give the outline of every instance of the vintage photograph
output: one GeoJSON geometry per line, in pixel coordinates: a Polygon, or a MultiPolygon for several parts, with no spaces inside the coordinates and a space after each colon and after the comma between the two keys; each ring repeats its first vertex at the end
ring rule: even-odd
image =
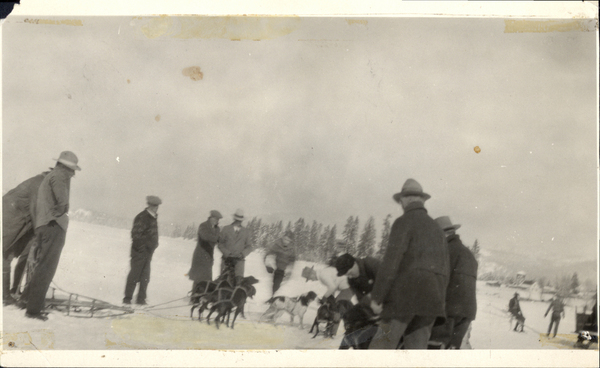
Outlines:
{"type": "Polygon", "coordinates": [[[515,350],[597,350],[598,210],[597,19],[462,18],[150,15],[146,16],[7,16],[2,25],[2,233],[3,267],[2,350],[336,350],[340,349],[515,350]]]}

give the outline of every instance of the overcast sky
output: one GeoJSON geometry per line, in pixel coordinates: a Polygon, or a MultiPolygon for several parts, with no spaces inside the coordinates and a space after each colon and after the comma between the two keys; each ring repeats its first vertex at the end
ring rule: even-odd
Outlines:
{"type": "Polygon", "coordinates": [[[361,229],[369,215],[374,217],[379,230],[387,213],[396,218],[403,213],[392,197],[408,178],[415,178],[432,197],[426,204],[432,217],[447,215],[462,226],[459,232],[468,246],[478,239],[483,250],[538,273],[544,265],[559,273],[583,262],[594,267],[597,253],[597,156],[596,51],[594,31],[511,33],[502,19],[285,18],[117,17],[80,17],[81,25],[61,24],[62,17],[35,24],[11,17],[3,25],[3,67],[2,184],[4,193],[22,181],[50,167],[63,149],[77,153],[82,169],[71,182],[71,208],[96,210],[131,219],[144,208],[146,194],[161,196],[160,220],[185,224],[202,222],[213,208],[223,212],[227,224],[236,208],[244,208],[247,218],[260,217],[265,221],[314,220],[342,228],[348,216],[360,216],[361,229]],[[200,67],[202,79],[185,76],[189,67],[200,67]]]}

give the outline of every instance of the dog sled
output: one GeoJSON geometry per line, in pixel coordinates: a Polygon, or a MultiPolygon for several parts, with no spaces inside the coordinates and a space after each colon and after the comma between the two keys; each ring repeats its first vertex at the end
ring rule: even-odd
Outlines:
{"type": "Polygon", "coordinates": [[[591,345],[595,344],[598,345],[598,337],[597,314],[597,304],[595,304],[591,314],[587,314],[585,308],[582,313],[577,313],[577,307],[575,311],[576,319],[576,332],[578,333],[577,340],[574,347],[585,349],[589,349],[591,345]]]}
{"type": "Polygon", "coordinates": [[[65,313],[67,316],[83,318],[100,318],[115,317],[132,313],[135,311],[130,307],[116,305],[94,298],[83,296],[78,294],[61,291],[53,287],[51,290],[51,296],[45,300],[46,309],[59,311],[65,313]]]}

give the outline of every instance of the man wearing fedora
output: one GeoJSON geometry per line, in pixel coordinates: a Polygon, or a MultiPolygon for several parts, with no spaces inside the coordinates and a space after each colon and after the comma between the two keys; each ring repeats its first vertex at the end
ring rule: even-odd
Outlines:
{"type": "Polygon", "coordinates": [[[36,234],[35,255],[36,265],[29,284],[22,299],[26,304],[26,317],[44,321],[49,318],[42,311],[44,307],[45,297],[50,284],[55,274],[63,247],[64,247],[69,220],[68,215],[71,178],[75,175],[75,170],[81,170],[77,164],[79,160],[74,153],[69,151],[64,151],[59,155],[55,168],[46,175],[39,186],[36,203],[35,230],[36,234]]]}
{"type": "Polygon", "coordinates": [[[215,247],[219,239],[220,234],[219,221],[222,217],[221,213],[216,210],[211,210],[207,220],[199,225],[197,236],[197,244],[193,254],[192,264],[188,274],[189,279],[194,281],[192,290],[193,294],[199,282],[204,281],[213,281],[212,270],[214,262],[213,256],[215,247]]]}
{"type": "Polygon", "coordinates": [[[476,297],[476,285],[478,264],[473,254],[461,241],[456,231],[461,225],[452,223],[448,216],[441,216],[435,220],[446,235],[450,260],[450,277],[446,295],[446,324],[433,327],[431,340],[441,342],[446,349],[460,349],[464,337],[467,332],[472,321],[475,320],[477,308],[476,297]]]}
{"type": "Polygon", "coordinates": [[[421,185],[413,179],[408,179],[403,186],[401,191],[392,197],[403,207],[404,214],[395,221],[392,227],[387,248],[371,293],[371,308],[376,314],[380,314],[381,320],[378,330],[368,349],[396,349],[404,336],[404,349],[427,349],[432,327],[437,318],[445,319],[445,300],[449,274],[449,257],[444,233],[429,215],[424,207],[424,202],[431,197],[423,191],[421,185]]]}
{"type": "Polygon", "coordinates": [[[158,236],[157,213],[159,206],[162,202],[160,198],[152,195],[146,197],[147,207],[135,217],[131,232],[132,244],[130,255],[131,258],[130,263],[131,268],[126,281],[125,296],[123,300],[123,304],[131,304],[131,303],[136,286],[139,282],[139,287],[136,302],[139,305],[146,305],[146,292],[150,277],[151,266],[150,266],[153,254],[158,246],[158,236]]]}
{"type": "Polygon", "coordinates": [[[234,264],[236,278],[244,277],[245,261],[245,257],[249,255],[252,251],[251,239],[249,231],[241,225],[244,219],[244,213],[242,209],[238,209],[233,216],[234,220],[232,224],[226,226],[222,229],[218,247],[222,254],[221,272],[222,274],[228,264],[234,264]]]}

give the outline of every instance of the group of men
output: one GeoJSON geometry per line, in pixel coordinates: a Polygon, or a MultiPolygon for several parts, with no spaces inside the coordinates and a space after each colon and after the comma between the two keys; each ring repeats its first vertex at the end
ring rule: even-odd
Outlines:
{"type": "Polygon", "coordinates": [[[346,275],[350,286],[360,303],[368,306],[382,319],[369,346],[370,349],[396,349],[402,341],[404,349],[427,349],[431,341],[438,343],[445,349],[460,349],[463,339],[476,315],[476,296],[477,262],[471,251],[463,245],[456,231],[460,226],[452,223],[447,215],[433,220],[427,213],[423,203],[430,198],[415,179],[407,179],[401,191],[392,197],[403,207],[404,214],[395,221],[391,229],[388,246],[382,261],[369,257],[357,259],[348,254],[341,255],[336,262],[338,276],[346,275]]]}

